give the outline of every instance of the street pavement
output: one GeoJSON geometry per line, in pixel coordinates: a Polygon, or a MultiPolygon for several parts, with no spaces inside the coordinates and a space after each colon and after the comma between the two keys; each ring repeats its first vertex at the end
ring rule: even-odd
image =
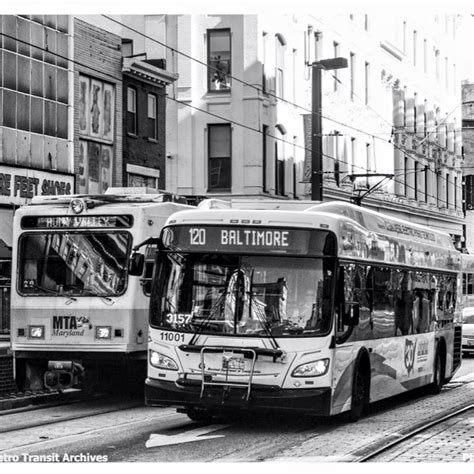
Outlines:
{"type": "MultiPolygon", "coordinates": [[[[408,432],[414,427],[437,418],[440,414],[449,412],[474,402],[474,369],[471,372],[456,378],[444,387],[441,393],[436,395],[423,395],[414,400],[410,399],[405,403],[395,402],[393,408],[378,412],[376,408],[368,415],[355,423],[345,423],[338,426],[331,432],[324,435],[324,445],[319,437],[311,439],[282,453],[271,461],[282,462],[351,462],[367,453],[372,445],[383,440],[389,440],[408,432]]],[[[474,462],[474,413],[469,412],[430,430],[421,433],[410,444],[389,455],[379,457],[376,461],[413,462],[474,462]]],[[[471,368],[473,364],[472,360],[467,363],[471,368]]]]}

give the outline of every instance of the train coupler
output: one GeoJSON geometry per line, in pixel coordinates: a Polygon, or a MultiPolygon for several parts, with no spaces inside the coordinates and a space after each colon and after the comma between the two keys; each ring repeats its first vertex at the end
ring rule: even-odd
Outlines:
{"type": "Polygon", "coordinates": [[[73,361],[48,361],[48,369],[44,375],[44,384],[47,389],[62,391],[79,385],[82,380],[84,372],[84,368],[80,363],[73,361]]]}

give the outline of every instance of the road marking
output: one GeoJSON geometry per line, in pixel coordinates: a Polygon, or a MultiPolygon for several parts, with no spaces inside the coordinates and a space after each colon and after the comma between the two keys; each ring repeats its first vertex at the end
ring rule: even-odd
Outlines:
{"type": "Polygon", "coordinates": [[[146,448],[172,445],[205,440],[223,437],[226,435],[220,435],[202,436],[208,433],[223,429],[232,425],[210,425],[208,426],[199,428],[175,435],[169,435],[151,434],[149,439],[146,443],[146,448]]]}

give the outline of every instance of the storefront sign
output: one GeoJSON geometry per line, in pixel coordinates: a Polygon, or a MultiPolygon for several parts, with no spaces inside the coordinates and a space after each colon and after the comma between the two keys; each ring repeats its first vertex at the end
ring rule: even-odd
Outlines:
{"type": "Polygon", "coordinates": [[[74,193],[74,175],[70,174],[54,173],[46,171],[24,168],[11,167],[0,164],[0,204],[25,204],[29,200],[35,196],[64,195],[70,195],[74,193]]]}

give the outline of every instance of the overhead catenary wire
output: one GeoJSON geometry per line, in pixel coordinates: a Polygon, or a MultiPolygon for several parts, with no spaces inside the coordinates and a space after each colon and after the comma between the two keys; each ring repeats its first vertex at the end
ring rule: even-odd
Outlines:
{"type": "MultiPolygon", "coordinates": [[[[146,39],[156,43],[168,49],[174,53],[181,55],[186,58],[196,62],[211,70],[216,70],[218,69],[190,55],[170,46],[135,29],[107,15],[101,15],[105,18],[124,28],[125,28],[146,39]]],[[[406,155],[418,161],[418,157],[414,156],[410,150],[404,149],[392,143],[391,140],[386,140],[351,125],[326,116],[322,114],[317,113],[323,118],[363,134],[390,144],[401,151],[406,155]]],[[[307,112],[313,115],[315,112],[295,103],[267,91],[266,94],[269,96],[307,112]]],[[[262,87],[251,84],[231,74],[227,74],[229,78],[249,87],[259,92],[262,92],[262,87]]],[[[339,162],[350,165],[352,164],[338,159],[339,162]]],[[[324,154],[322,155],[334,159],[334,157],[324,154]]],[[[356,168],[368,170],[360,166],[356,168]]]]}
{"type": "MultiPolygon", "coordinates": [[[[103,75],[108,76],[116,80],[115,76],[93,68],[89,65],[51,51],[15,37],[1,32],[1,35],[34,47],[81,66],[90,70],[96,71],[103,75]]],[[[259,133],[263,134],[263,131],[256,129],[244,124],[233,121],[228,118],[220,116],[194,106],[191,106],[195,109],[207,114],[212,115],[216,118],[238,125],[259,133]]],[[[276,140],[278,140],[309,152],[311,151],[311,149],[294,143],[272,135],[266,132],[265,135],[276,140]]],[[[330,155],[323,153],[325,157],[336,160],[340,163],[343,163],[364,171],[369,171],[368,169],[362,166],[342,160],[336,158],[330,155]]],[[[181,52],[175,49],[170,47],[174,52],[178,52],[203,65],[207,68],[212,67],[207,64],[181,52]]],[[[273,95],[275,98],[291,104],[304,110],[307,110],[303,107],[302,107],[273,95]]],[[[166,46],[167,46],[157,40],[148,37],[142,33],[135,30],[134,31],[141,35],[166,46]]],[[[187,106],[191,105],[168,96],[166,97],[187,106]]],[[[377,139],[374,135],[364,131],[360,132],[377,139]]],[[[240,80],[243,83],[260,90],[257,86],[252,85],[240,80]]],[[[112,19],[123,26],[127,28],[133,29],[117,21],[112,19]]],[[[347,124],[342,124],[350,128],[359,130],[347,124]]],[[[433,195],[432,197],[439,199],[439,197],[433,195]]],[[[407,154],[409,153],[405,150],[402,150],[407,154]]],[[[404,186],[409,186],[406,182],[404,186]]],[[[323,118],[327,118],[322,115],[323,118]]],[[[105,15],[106,18],[109,18],[105,15]]]]}

